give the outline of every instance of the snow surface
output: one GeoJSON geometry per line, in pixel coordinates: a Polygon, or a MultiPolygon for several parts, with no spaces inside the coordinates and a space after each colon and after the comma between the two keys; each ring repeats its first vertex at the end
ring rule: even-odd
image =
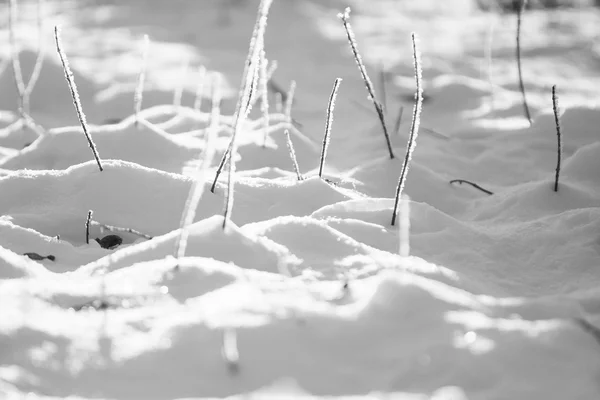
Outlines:
{"type": "MultiPolygon", "coordinates": [[[[227,175],[223,173],[211,193],[212,178],[232,133],[233,112],[258,0],[198,1],[188,0],[44,1],[45,52],[43,68],[31,99],[31,117],[44,129],[41,136],[32,128],[17,129],[17,95],[10,68],[8,36],[0,38],[0,281],[0,398],[5,399],[401,399],[468,400],[479,399],[600,399],[600,112],[597,106],[600,12],[586,7],[524,13],[523,70],[533,124],[524,119],[514,57],[515,15],[480,13],[471,0],[424,1],[362,0],[274,0],[264,41],[268,59],[279,62],[270,90],[270,126],[265,144],[261,113],[254,110],[240,132],[234,212],[223,230],[227,175]],[[414,94],[410,31],[418,32],[423,58],[425,99],[421,132],[406,183],[409,238],[391,223],[393,200],[407,142],[414,94]],[[185,258],[175,258],[182,214],[211,125],[209,100],[217,81],[224,97],[215,142],[216,154],[191,226],[185,258]],[[364,60],[381,99],[384,76],[386,119],[397,158],[389,160],[380,127],[336,14],[351,5],[351,20],[364,60]],[[98,170],[76,116],[49,28],[62,23],[63,40],[104,169],[98,170]],[[274,107],[276,87],[286,91],[292,79],[299,83],[292,113],[295,128],[290,132],[304,179],[296,179],[283,128],[286,117],[274,107]],[[317,175],[329,91],[336,77],[343,78],[335,112],[324,179],[317,175]],[[141,123],[132,115],[143,33],[151,40],[141,123]],[[564,147],[558,192],[553,191],[558,146],[549,87],[558,85],[564,147]],[[110,234],[106,226],[126,229],[118,246],[104,249],[96,240],[110,234]],[[200,111],[192,107],[202,64],[208,69],[200,111]],[[453,179],[467,179],[493,193],[489,195],[467,184],[449,183],[453,179]],[[401,107],[404,115],[398,133],[391,130],[401,107]],[[182,105],[172,105],[176,91],[182,90],[182,105]],[[86,216],[94,212],[86,243],[86,216]],[[409,242],[410,255],[400,255],[401,244],[409,242]]],[[[37,52],[36,2],[20,1],[17,35],[25,78],[31,73],[37,52]]]]}

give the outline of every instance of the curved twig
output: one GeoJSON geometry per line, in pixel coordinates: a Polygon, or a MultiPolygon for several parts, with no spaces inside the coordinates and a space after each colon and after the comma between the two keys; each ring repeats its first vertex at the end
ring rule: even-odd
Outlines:
{"type": "Polygon", "coordinates": [[[464,183],[470,185],[475,188],[489,195],[493,195],[494,194],[493,192],[488,190],[473,182],[467,180],[461,179],[455,179],[450,181],[450,185],[451,184],[457,183],[462,184],[464,183]]]}

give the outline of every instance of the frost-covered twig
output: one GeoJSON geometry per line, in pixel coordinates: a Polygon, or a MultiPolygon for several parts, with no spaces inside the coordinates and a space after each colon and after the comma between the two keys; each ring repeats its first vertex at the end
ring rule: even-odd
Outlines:
{"type": "Polygon", "coordinates": [[[377,100],[374,87],[368,75],[358,49],[354,33],[349,23],[350,13],[350,9],[349,7],[345,9],[344,13],[339,13],[338,16],[342,21],[355,59],[357,63],[371,100],[372,101],[381,123],[387,146],[390,158],[393,159],[394,155],[385,120],[384,112],[381,103],[377,100]]]}
{"type": "Polygon", "coordinates": [[[84,133],[100,170],[103,171],[103,169],[99,154],[89,132],[86,117],[83,112],[79,96],[72,72],[69,65],[66,55],[63,51],[60,36],[59,26],[55,26],[54,32],[57,51],[60,57],[63,67],[65,75],[71,94],[72,99],[80,122],[84,133]]]}
{"type": "Polygon", "coordinates": [[[386,75],[385,66],[383,62],[381,62],[379,70],[379,75],[381,94],[381,103],[384,113],[387,111],[387,103],[386,82],[386,75]]]}
{"type": "Polygon", "coordinates": [[[183,62],[179,76],[179,81],[174,91],[173,96],[173,104],[176,109],[180,108],[182,103],[182,98],[185,84],[187,79],[186,78],[188,72],[190,59],[186,57],[183,62]]]}
{"type": "Polygon", "coordinates": [[[196,89],[194,104],[193,106],[194,110],[199,111],[201,110],[202,100],[202,95],[203,95],[206,76],[207,71],[205,66],[200,66],[198,71],[199,75],[198,83],[196,89]]]}
{"type": "Polygon", "coordinates": [[[263,142],[262,146],[266,148],[266,143],[268,138],[269,120],[269,111],[268,92],[267,81],[268,83],[267,66],[267,61],[265,52],[264,48],[260,51],[259,70],[259,87],[260,97],[262,98],[261,105],[261,110],[263,125],[263,142]]]}
{"type": "Polygon", "coordinates": [[[45,46],[45,33],[43,20],[44,16],[44,9],[43,4],[44,0],[37,0],[37,18],[38,40],[38,51],[32,73],[26,87],[25,94],[27,101],[27,108],[24,110],[28,113],[30,112],[29,107],[29,102],[33,89],[39,78],[41,71],[44,59],[46,47],[45,46]]]}
{"type": "Polygon", "coordinates": [[[402,120],[404,109],[404,108],[405,107],[401,106],[397,117],[395,122],[394,129],[394,133],[395,135],[399,135],[400,128],[402,120]]]}
{"type": "Polygon", "coordinates": [[[15,25],[17,14],[17,4],[16,0],[9,0],[8,26],[11,57],[13,72],[13,76],[19,98],[19,111],[22,116],[30,112],[30,99],[33,89],[39,78],[45,54],[43,20],[43,0],[37,0],[37,18],[38,40],[38,50],[33,70],[28,83],[25,85],[19,57],[19,51],[16,40],[15,25]]]}
{"type": "Polygon", "coordinates": [[[234,374],[239,372],[239,352],[237,342],[237,333],[235,328],[225,328],[223,334],[223,338],[222,355],[226,362],[230,372],[234,374]]]}
{"type": "Polygon", "coordinates": [[[16,0],[9,0],[8,25],[9,41],[11,53],[11,57],[13,72],[13,77],[19,98],[19,113],[25,112],[26,105],[25,104],[25,86],[22,73],[22,70],[19,58],[19,51],[16,40],[15,27],[15,22],[17,15],[17,5],[16,0]]]}
{"type": "Polygon", "coordinates": [[[152,236],[143,233],[133,229],[129,228],[124,228],[100,223],[96,221],[91,221],[91,225],[95,225],[100,227],[101,229],[106,230],[112,232],[122,232],[129,233],[148,240],[152,239],[152,236]]]}
{"type": "Polygon", "coordinates": [[[218,130],[220,111],[221,94],[220,85],[217,84],[212,87],[213,92],[212,101],[211,122],[206,134],[205,143],[202,160],[197,166],[193,176],[193,181],[184,208],[180,222],[180,234],[176,246],[174,255],[178,260],[185,256],[186,247],[189,235],[189,227],[193,222],[198,204],[204,192],[209,169],[212,163],[214,157],[215,149],[214,143],[218,130]]]}
{"type": "Polygon", "coordinates": [[[556,92],[556,85],[552,85],[552,97],[553,109],[555,121],[557,136],[557,163],[555,176],[554,191],[557,192],[558,190],[559,180],[561,165],[563,149],[561,128],[559,115],[560,111],[558,103],[558,98],[556,92]]]}
{"type": "Polygon", "coordinates": [[[395,225],[399,203],[404,187],[409,166],[416,143],[417,136],[418,136],[423,99],[422,79],[421,56],[417,44],[417,37],[415,33],[411,33],[413,52],[413,56],[416,85],[416,93],[410,133],[408,143],[399,181],[397,187],[391,226],[395,225]]]}
{"type": "Polygon", "coordinates": [[[288,91],[285,97],[285,105],[284,112],[286,119],[286,120],[289,124],[293,124],[292,113],[292,109],[295,95],[296,87],[297,85],[295,80],[292,80],[288,91]]]}
{"type": "Polygon", "coordinates": [[[457,183],[461,184],[464,183],[469,185],[489,195],[493,195],[494,194],[493,192],[488,190],[473,182],[463,179],[455,179],[450,181],[450,184],[457,183]]]}
{"type": "Polygon", "coordinates": [[[92,220],[93,211],[91,210],[89,210],[87,216],[85,225],[86,233],[85,240],[86,238],[86,244],[89,244],[89,235],[90,227],[92,220]]]}
{"type": "Polygon", "coordinates": [[[275,92],[275,109],[276,113],[283,113],[283,97],[282,93],[277,92],[276,94],[275,92]]]}
{"type": "Polygon", "coordinates": [[[285,129],[284,133],[286,137],[286,141],[289,153],[292,160],[294,169],[296,174],[299,181],[304,179],[300,171],[292,140],[288,129],[285,129]]]}
{"type": "Polygon", "coordinates": [[[525,116],[531,126],[532,121],[526,95],[523,79],[522,73],[521,54],[521,41],[520,39],[521,35],[522,15],[524,11],[527,4],[528,0],[521,0],[521,4],[518,9],[517,16],[516,46],[516,53],[518,72],[519,85],[522,96],[523,105],[524,111],[525,116]]]}
{"type": "Polygon", "coordinates": [[[399,255],[403,257],[408,257],[410,254],[410,200],[407,195],[403,194],[400,203],[399,215],[400,219],[399,230],[399,255]]]}
{"type": "Polygon", "coordinates": [[[236,138],[250,110],[248,109],[243,109],[243,105],[249,105],[252,93],[252,80],[249,78],[256,79],[255,73],[259,67],[260,59],[260,53],[263,49],[264,43],[264,36],[266,28],[268,15],[272,0],[261,0],[259,7],[258,14],[254,30],[246,63],[245,73],[243,75],[243,82],[238,101],[236,107],[234,129],[230,144],[230,149],[228,179],[227,191],[225,203],[223,229],[225,229],[231,216],[234,200],[233,196],[235,184],[235,155],[237,151],[237,143],[236,138]]]}
{"type": "Polygon", "coordinates": [[[333,112],[335,107],[335,103],[339,86],[342,80],[341,78],[336,78],[333,87],[329,100],[327,109],[327,113],[325,131],[322,147],[319,170],[319,177],[322,178],[322,175],[330,139],[331,128],[333,121],[333,112]]]}
{"type": "Polygon", "coordinates": [[[145,82],[147,66],[149,49],[149,39],[148,35],[144,35],[143,40],[141,62],[137,85],[135,90],[134,97],[135,126],[138,127],[139,121],[139,114],[141,110],[143,98],[143,94],[145,82]]]}

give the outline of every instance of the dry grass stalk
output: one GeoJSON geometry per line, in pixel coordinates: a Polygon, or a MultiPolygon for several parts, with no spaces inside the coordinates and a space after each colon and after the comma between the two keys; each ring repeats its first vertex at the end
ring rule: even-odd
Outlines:
{"type": "Polygon", "coordinates": [[[342,21],[355,59],[360,71],[371,100],[372,101],[381,123],[387,146],[390,157],[392,160],[394,157],[393,149],[386,125],[384,112],[381,103],[377,100],[374,87],[368,75],[364,64],[360,55],[354,33],[349,22],[350,14],[350,9],[349,7],[345,9],[344,13],[339,13],[338,16],[342,21]]]}
{"type": "Polygon", "coordinates": [[[418,135],[420,123],[420,117],[422,109],[423,98],[422,79],[421,57],[417,42],[417,36],[413,32],[411,36],[413,49],[413,56],[416,85],[416,90],[415,103],[413,109],[413,114],[410,133],[408,143],[399,181],[397,186],[391,225],[395,225],[399,203],[405,184],[406,178],[414,149],[416,146],[416,140],[418,135]]]}
{"type": "Polygon", "coordinates": [[[82,128],[100,171],[103,171],[101,160],[99,154],[90,134],[86,118],[82,108],[77,88],[72,71],[71,71],[66,54],[63,50],[60,37],[60,30],[58,26],[55,26],[54,32],[57,51],[61,60],[66,79],[70,90],[72,99],[82,128]]]}
{"type": "Polygon", "coordinates": [[[327,110],[326,124],[325,131],[322,148],[319,170],[319,177],[322,178],[323,171],[328,148],[329,147],[331,130],[332,125],[333,121],[333,112],[335,107],[335,103],[339,86],[342,80],[341,78],[336,78],[329,100],[327,110]]]}

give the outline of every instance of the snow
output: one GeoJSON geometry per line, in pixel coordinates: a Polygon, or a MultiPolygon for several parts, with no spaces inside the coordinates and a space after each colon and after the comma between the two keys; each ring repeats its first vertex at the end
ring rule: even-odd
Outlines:
{"type": "MultiPolygon", "coordinates": [[[[524,119],[514,60],[515,15],[482,13],[471,0],[438,2],[274,0],[265,37],[266,58],[279,62],[268,97],[273,112],[276,86],[286,91],[292,79],[298,83],[290,127],[279,111],[272,113],[266,143],[259,101],[238,133],[237,175],[231,220],[224,221],[227,168],[210,191],[221,156],[229,144],[240,77],[259,0],[211,2],[201,1],[60,2],[45,0],[44,30],[61,23],[65,47],[104,170],[100,171],[77,120],[51,33],[46,36],[43,70],[32,95],[31,117],[44,131],[16,128],[18,99],[9,64],[0,74],[0,393],[1,399],[250,399],[600,399],[600,155],[597,60],[600,11],[585,7],[525,12],[523,24],[523,69],[533,124],[524,119]],[[391,224],[396,185],[404,161],[414,97],[410,31],[420,35],[425,99],[420,133],[404,190],[409,230],[391,224]],[[211,95],[218,84],[223,96],[214,143],[216,153],[191,225],[185,257],[176,258],[182,213],[211,129],[211,95]],[[383,93],[379,69],[384,68],[386,117],[396,158],[390,160],[381,129],[336,14],[351,5],[350,22],[379,97],[383,93]],[[342,78],[323,180],[317,176],[328,95],[335,78],[342,78]],[[144,33],[151,38],[143,107],[136,124],[133,103],[144,33]],[[558,143],[549,87],[558,85],[563,152],[558,191],[554,191],[558,143]],[[192,108],[201,65],[207,69],[201,110],[192,108]],[[296,179],[284,132],[289,127],[303,179],[296,179]],[[123,243],[106,249],[95,240],[116,233],[123,243]],[[398,132],[391,131],[400,108],[404,115],[398,132]],[[457,179],[472,181],[492,194],[465,183],[449,183],[457,179]],[[172,104],[176,91],[182,90],[182,105],[172,104]],[[86,239],[87,212],[94,212],[86,239]],[[409,254],[399,255],[408,238],[409,254]]],[[[25,78],[29,76],[37,56],[36,3],[20,0],[17,35],[25,78]]],[[[10,61],[7,38],[0,39],[1,62],[10,61]]]]}

